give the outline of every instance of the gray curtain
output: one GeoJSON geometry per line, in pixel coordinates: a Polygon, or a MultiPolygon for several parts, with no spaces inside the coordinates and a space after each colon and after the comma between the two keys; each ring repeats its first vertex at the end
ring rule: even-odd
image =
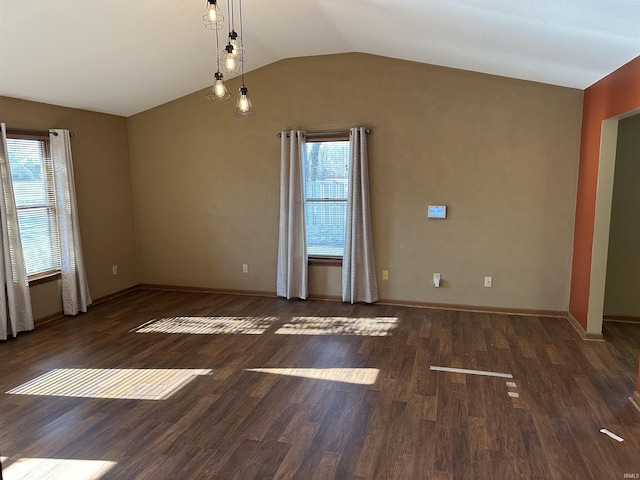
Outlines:
{"type": "Polygon", "coordinates": [[[8,156],[5,124],[1,123],[0,128],[1,134],[0,147],[0,247],[2,251],[0,257],[0,340],[5,340],[9,336],[15,337],[18,332],[32,330],[34,326],[30,296],[23,254],[8,156]]]}
{"type": "Polygon", "coordinates": [[[303,165],[304,132],[292,130],[291,132],[281,132],[281,165],[280,188],[280,211],[278,257],[277,272],[277,295],[288,299],[293,298],[307,299],[308,293],[308,264],[306,240],[305,211],[304,178],[303,165]]]}
{"type": "Polygon", "coordinates": [[[370,208],[367,144],[366,128],[359,127],[350,129],[350,152],[351,156],[347,208],[347,222],[342,272],[342,301],[351,303],[360,302],[372,303],[378,301],[377,283],[376,278],[372,234],[370,208]]]}
{"type": "Polygon", "coordinates": [[[53,163],[60,248],[62,301],[64,314],[69,315],[76,315],[79,311],[86,312],[88,305],[92,303],[85,270],[79,225],[69,131],[62,129],[50,130],[50,142],[52,159],[53,163]]]}

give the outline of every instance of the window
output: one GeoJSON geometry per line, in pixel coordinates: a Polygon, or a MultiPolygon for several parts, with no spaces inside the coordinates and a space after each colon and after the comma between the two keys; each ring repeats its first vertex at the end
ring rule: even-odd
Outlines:
{"type": "Polygon", "coordinates": [[[342,258],[344,249],[347,208],[348,178],[349,170],[349,145],[348,136],[345,140],[315,141],[312,135],[307,135],[304,154],[306,209],[307,252],[309,257],[319,257],[342,258]]]}
{"type": "Polygon", "coordinates": [[[31,279],[59,271],[60,261],[55,193],[52,161],[49,152],[49,139],[45,136],[18,135],[9,133],[7,140],[8,154],[26,270],[27,276],[31,279]]]}

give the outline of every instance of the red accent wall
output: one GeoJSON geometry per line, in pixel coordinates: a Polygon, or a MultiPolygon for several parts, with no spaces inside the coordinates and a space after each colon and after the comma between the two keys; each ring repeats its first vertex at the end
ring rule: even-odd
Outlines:
{"type": "Polygon", "coordinates": [[[584,95],[582,130],[577,195],[571,287],[569,311],[586,331],[594,225],[596,196],[602,121],[640,107],[640,56],[628,63],[586,89],[584,95]]]}

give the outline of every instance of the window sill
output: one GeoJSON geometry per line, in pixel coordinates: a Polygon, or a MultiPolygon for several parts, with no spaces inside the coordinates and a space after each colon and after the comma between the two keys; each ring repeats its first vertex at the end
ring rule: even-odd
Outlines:
{"type": "Polygon", "coordinates": [[[55,270],[34,275],[28,277],[28,282],[29,286],[33,286],[52,281],[57,280],[61,278],[61,274],[59,270],[55,270]]]}
{"type": "Polygon", "coordinates": [[[308,257],[308,266],[323,266],[342,267],[342,257],[308,257]]]}

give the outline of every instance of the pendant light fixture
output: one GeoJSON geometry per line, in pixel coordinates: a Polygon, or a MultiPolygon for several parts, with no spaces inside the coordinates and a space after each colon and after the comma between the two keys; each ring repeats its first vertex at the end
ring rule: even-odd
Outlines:
{"type": "Polygon", "coordinates": [[[218,32],[216,29],[216,50],[217,70],[214,76],[214,84],[211,91],[206,95],[209,100],[221,102],[230,99],[230,94],[227,90],[223,82],[223,76],[220,70],[220,62],[219,57],[217,53],[219,47],[218,38],[218,32]]]}
{"type": "Polygon", "coordinates": [[[230,74],[235,74],[239,72],[241,68],[242,59],[232,52],[234,52],[234,46],[228,43],[222,53],[223,62],[222,63],[224,72],[230,74]]]}
{"type": "Polygon", "coordinates": [[[239,94],[236,106],[234,113],[234,116],[239,117],[248,117],[255,116],[255,111],[250,100],[248,96],[248,90],[243,81],[243,85],[239,88],[239,94]]]}
{"type": "Polygon", "coordinates": [[[233,49],[232,53],[237,56],[241,54],[241,50],[239,42],[239,37],[233,28],[229,34],[229,38],[228,42],[231,46],[232,44],[233,49]]]}
{"type": "Polygon", "coordinates": [[[227,11],[229,19],[229,31],[225,48],[220,52],[219,47],[217,30],[221,29],[223,19],[217,4],[217,0],[207,0],[207,10],[203,16],[203,20],[206,28],[216,31],[216,56],[217,70],[214,76],[214,85],[206,97],[210,100],[220,102],[230,99],[230,95],[224,84],[223,72],[230,75],[241,73],[242,85],[239,89],[239,93],[234,112],[234,116],[241,117],[255,116],[255,112],[248,95],[248,90],[244,82],[244,54],[242,34],[243,34],[242,0],[238,0],[240,35],[234,30],[234,0],[227,0],[227,11]]]}
{"type": "Polygon", "coordinates": [[[203,16],[203,21],[206,28],[212,30],[220,30],[223,26],[223,22],[224,18],[221,13],[217,5],[217,0],[207,0],[206,10],[203,16]]]}
{"type": "MultiPolygon", "coordinates": [[[[240,62],[242,85],[239,90],[239,94],[238,99],[234,113],[234,116],[239,117],[250,117],[255,116],[256,113],[248,96],[248,90],[244,82],[244,64],[243,59],[240,62]]],[[[240,52],[243,52],[243,34],[242,27],[243,29],[242,12],[242,0],[239,0],[240,30],[240,52]]]]}
{"type": "Polygon", "coordinates": [[[219,71],[214,74],[215,81],[211,91],[207,94],[207,98],[210,100],[219,102],[228,100],[230,98],[230,94],[226,88],[223,82],[223,75],[219,71]]]}
{"type": "Polygon", "coordinates": [[[222,67],[224,72],[228,74],[237,74],[241,68],[241,63],[243,60],[242,49],[240,44],[241,40],[234,28],[234,22],[235,18],[233,0],[229,0],[227,7],[227,11],[229,18],[229,32],[225,48],[220,54],[222,58],[222,67]]]}

